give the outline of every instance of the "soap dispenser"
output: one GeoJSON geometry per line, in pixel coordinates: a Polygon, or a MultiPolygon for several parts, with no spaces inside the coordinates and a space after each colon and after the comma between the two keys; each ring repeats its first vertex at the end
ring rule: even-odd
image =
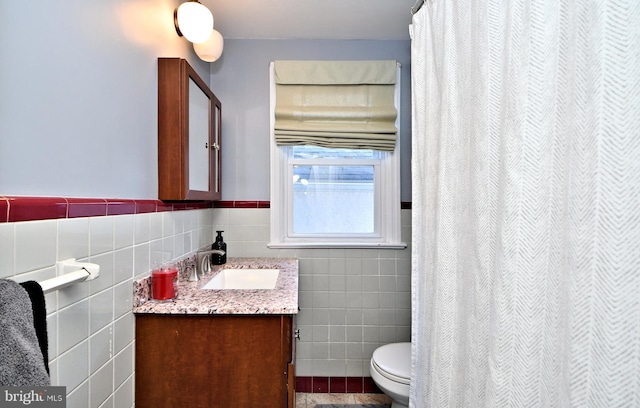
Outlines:
{"type": "Polygon", "coordinates": [[[211,263],[214,265],[221,265],[226,263],[226,258],[227,244],[223,240],[222,233],[225,231],[217,231],[217,236],[215,241],[212,245],[211,249],[215,249],[219,250],[224,251],[224,255],[220,255],[214,254],[211,255],[211,263]]]}

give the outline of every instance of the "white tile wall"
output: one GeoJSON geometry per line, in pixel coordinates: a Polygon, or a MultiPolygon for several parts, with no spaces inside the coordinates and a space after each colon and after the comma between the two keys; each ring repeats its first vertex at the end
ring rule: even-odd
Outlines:
{"type": "Polygon", "coordinates": [[[410,341],[411,301],[410,292],[411,210],[402,210],[402,238],[409,246],[404,250],[350,249],[268,249],[270,209],[213,209],[213,228],[223,230],[229,257],[296,257],[300,260],[299,298],[300,312],[297,318],[297,325],[301,332],[301,339],[297,345],[296,376],[369,376],[369,361],[374,349],[383,344],[399,341],[410,341]]]}
{"type": "Polygon", "coordinates": [[[212,210],[191,210],[174,212],[7,223],[0,224],[0,278],[11,277],[19,281],[42,280],[56,276],[55,262],[70,258],[97,263],[101,266],[100,277],[93,281],[81,283],[46,295],[50,364],[52,384],[67,386],[67,408],[105,407],[114,408],[134,406],[134,318],[132,312],[132,281],[148,273],[151,266],[183,257],[187,254],[213,241],[212,210]]]}
{"type": "Polygon", "coordinates": [[[98,263],[101,267],[100,278],[91,282],[81,283],[47,295],[50,366],[53,385],[67,386],[69,408],[104,407],[117,408],[134,406],[134,318],[132,312],[132,281],[148,273],[152,266],[182,257],[212,242],[217,229],[223,230],[229,257],[297,257],[300,261],[300,312],[296,320],[302,337],[297,346],[297,376],[368,376],[368,362],[373,351],[381,344],[410,339],[410,211],[402,210],[403,239],[409,246],[406,250],[312,249],[268,249],[269,233],[269,209],[213,209],[130,215],[38,221],[0,224],[0,277],[11,277],[20,281],[45,279],[55,276],[55,261],[72,258],[98,263]]]}

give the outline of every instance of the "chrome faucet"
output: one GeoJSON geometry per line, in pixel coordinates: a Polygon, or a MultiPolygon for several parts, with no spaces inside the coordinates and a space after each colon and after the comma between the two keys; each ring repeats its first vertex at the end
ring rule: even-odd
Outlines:
{"type": "Polygon", "coordinates": [[[196,264],[191,273],[188,281],[199,281],[202,276],[211,271],[211,263],[210,258],[212,254],[220,255],[224,255],[226,252],[215,249],[211,249],[213,250],[208,250],[197,252],[196,257],[196,264]]]}

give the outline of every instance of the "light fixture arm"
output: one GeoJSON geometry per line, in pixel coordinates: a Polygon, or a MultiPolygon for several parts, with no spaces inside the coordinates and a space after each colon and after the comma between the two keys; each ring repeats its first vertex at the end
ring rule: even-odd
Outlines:
{"type": "Polygon", "coordinates": [[[173,17],[174,15],[174,26],[177,33],[179,37],[183,37],[183,35],[181,31],[180,30],[178,20],[178,9],[176,8],[175,7],[173,17]]]}

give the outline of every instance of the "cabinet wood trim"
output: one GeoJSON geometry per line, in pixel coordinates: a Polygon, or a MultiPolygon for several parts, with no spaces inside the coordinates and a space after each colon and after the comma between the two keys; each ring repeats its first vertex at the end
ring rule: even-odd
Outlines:
{"type": "Polygon", "coordinates": [[[135,382],[136,404],[137,408],[154,407],[196,407],[211,408],[248,407],[279,408],[287,407],[291,399],[295,403],[295,375],[292,362],[291,337],[291,317],[276,315],[249,316],[241,315],[207,316],[195,315],[187,316],[142,314],[136,316],[136,337],[135,382]]]}
{"type": "Polygon", "coordinates": [[[159,199],[164,200],[219,200],[221,196],[220,185],[221,179],[220,175],[221,151],[220,145],[221,133],[221,103],[192,67],[184,59],[176,58],[158,58],[158,183],[159,199]],[[209,191],[190,190],[189,185],[189,150],[188,123],[189,113],[188,100],[189,79],[193,80],[210,101],[209,116],[209,145],[219,147],[209,149],[209,191]]]}

